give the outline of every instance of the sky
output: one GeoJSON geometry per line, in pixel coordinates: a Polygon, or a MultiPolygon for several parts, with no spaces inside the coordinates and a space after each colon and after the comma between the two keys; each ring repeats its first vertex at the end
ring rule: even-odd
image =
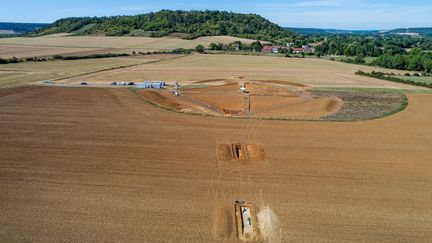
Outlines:
{"type": "Polygon", "coordinates": [[[176,0],[94,0],[3,0],[0,4],[0,22],[20,22],[51,23],[58,19],[66,17],[97,16],[132,15],[158,11],[162,9],[183,10],[223,10],[242,13],[256,13],[284,27],[301,27],[330,28],[360,30],[385,30],[397,28],[416,27],[432,27],[432,0],[305,0],[301,1],[295,0],[269,0],[265,1],[247,0],[176,0]]]}

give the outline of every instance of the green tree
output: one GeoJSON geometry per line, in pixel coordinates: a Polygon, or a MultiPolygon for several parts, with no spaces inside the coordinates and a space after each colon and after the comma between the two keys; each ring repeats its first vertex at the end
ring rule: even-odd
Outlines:
{"type": "Polygon", "coordinates": [[[355,63],[360,64],[364,64],[365,62],[364,56],[363,58],[360,54],[359,56],[356,56],[354,60],[355,63]]]}
{"type": "Polygon", "coordinates": [[[263,47],[260,41],[255,41],[257,42],[253,42],[251,45],[252,50],[254,50],[256,52],[261,52],[261,51],[263,47]]]}
{"type": "Polygon", "coordinates": [[[199,53],[204,53],[205,51],[205,49],[203,45],[200,44],[195,47],[195,51],[199,53]]]}

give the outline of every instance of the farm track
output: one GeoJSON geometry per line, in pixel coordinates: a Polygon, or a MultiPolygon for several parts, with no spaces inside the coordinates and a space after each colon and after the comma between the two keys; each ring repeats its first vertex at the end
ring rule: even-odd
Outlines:
{"type": "Polygon", "coordinates": [[[142,66],[148,64],[152,64],[160,62],[168,61],[169,60],[173,60],[185,57],[184,55],[180,55],[182,56],[175,57],[168,59],[162,59],[151,61],[136,64],[126,65],[118,67],[111,68],[93,71],[76,75],[65,77],[54,79],[52,80],[55,81],[61,81],[69,79],[82,77],[88,75],[100,73],[108,71],[119,70],[134,67],[142,66]]]}
{"type": "Polygon", "coordinates": [[[234,200],[249,200],[260,208],[268,206],[276,213],[280,222],[281,242],[334,242],[355,241],[378,242],[426,242],[432,238],[432,190],[432,165],[430,159],[432,147],[432,95],[408,95],[409,105],[405,111],[383,119],[361,122],[324,122],[272,121],[257,119],[229,119],[200,116],[192,116],[166,111],[146,103],[126,89],[26,87],[0,91],[0,239],[7,242],[24,241],[45,241],[210,242],[237,242],[232,222],[234,200]],[[265,161],[244,164],[219,161],[215,151],[218,144],[228,144],[237,142],[261,145],[265,151],[265,161]]]}

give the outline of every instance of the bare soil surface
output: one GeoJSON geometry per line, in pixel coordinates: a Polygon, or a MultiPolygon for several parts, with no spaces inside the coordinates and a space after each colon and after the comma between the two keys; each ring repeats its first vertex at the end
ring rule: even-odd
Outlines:
{"type": "Polygon", "coordinates": [[[409,95],[409,106],[405,111],[383,119],[360,122],[332,122],[272,121],[256,119],[229,119],[181,114],[164,110],[149,104],[133,93],[125,89],[28,87],[0,91],[0,240],[6,242],[102,242],[106,241],[139,242],[236,242],[234,206],[236,200],[244,200],[256,204],[260,239],[273,242],[428,242],[432,237],[432,165],[431,161],[432,141],[432,96],[424,94],[409,95]],[[257,144],[265,153],[265,160],[243,163],[219,161],[217,156],[219,144],[257,144]]]}
{"type": "Polygon", "coordinates": [[[307,90],[296,85],[278,84],[276,86],[272,83],[251,81],[237,82],[231,81],[221,85],[217,85],[220,81],[216,79],[215,83],[205,83],[210,86],[181,89],[181,96],[176,96],[169,92],[165,91],[137,91],[146,100],[151,103],[170,110],[197,113],[199,114],[255,118],[291,119],[306,120],[317,120],[324,116],[327,116],[338,112],[342,105],[342,100],[335,96],[317,97],[312,97],[307,90]],[[240,85],[246,86],[247,93],[240,92],[240,85]],[[249,102],[245,101],[247,98],[249,102]]]}

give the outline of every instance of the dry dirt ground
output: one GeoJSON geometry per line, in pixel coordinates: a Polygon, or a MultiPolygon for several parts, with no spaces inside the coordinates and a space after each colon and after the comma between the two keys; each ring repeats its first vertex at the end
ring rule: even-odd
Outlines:
{"type": "Polygon", "coordinates": [[[428,242],[432,237],[432,164],[431,160],[432,142],[432,95],[409,95],[409,106],[405,111],[383,119],[363,122],[313,122],[248,120],[195,116],[167,111],[148,104],[126,89],[25,87],[0,91],[0,239],[5,242],[50,241],[102,242],[107,241],[134,242],[236,242],[234,211],[235,200],[245,200],[256,206],[261,237],[274,242],[428,242]],[[222,160],[220,148],[233,143],[249,144],[254,148],[259,148],[261,161],[222,160]]]}
{"type": "Polygon", "coordinates": [[[224,84],[218,84],[219,80],[217,83],[207,83],[209,86],[195,88],[180,89],[180,95],[176,96],[169,90],[160,91],[150,90],[136,90],[136,93],[149,102],[164,108],[181,112],[219,116],[277,119],[310,120],[317,120],[324,116],[331,115],[339,111],[343,104],[342,100],[335,96],[331,96],[313,97],[311,93],[304,88],[300,88],[299,85],[284,85],[262,82],[247,81],[245,82],[228,82],[224,84]],[[246,87],[247,93],[240,92],[240,87],[246,87]]]}

